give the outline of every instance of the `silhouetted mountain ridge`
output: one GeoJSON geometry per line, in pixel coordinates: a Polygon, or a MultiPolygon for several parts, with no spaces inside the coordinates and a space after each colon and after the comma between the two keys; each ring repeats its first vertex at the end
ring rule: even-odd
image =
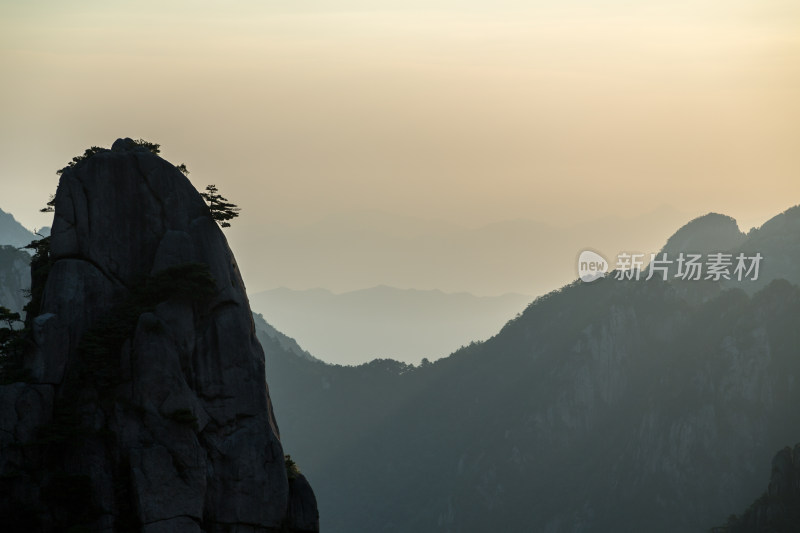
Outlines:
{"type": "MultiPolygon", "coordinates": [[[[268,366],[277,378],[272,389],[279,409],[288,409],[287,440],[314,481],[328,531],[351,531],[360,526],[376,531],[650,531],[654,532],[703,531],[756,498],[773,449],[800,439],[800,415],[794,407],[800,400],[800,366],[796,319],[800,314],[800,289],[788,281],[764,276],[761,290],[748,292],[709,281],[705,298],[694,298],[692,282],[598,280],[587,285],[578,281],[537,299],[490,340],[470,345],[435,363],[416,367],[382,359],[350,369],[268,352],[268,366]],[[314,428],[325,446],[315,445],[300,426],[314,428]]],[[[709,217],[710,225],[737,237],[728,218],[709,217]]],[[[765,224],[764,235],[775,231],[765,224]]]]}
{"type": "Polygon", "coordinates": [[[662,251],[672,255],[677,256],[680,252],[707,253],[726,251],[735,248],[744,242],[746,235],[739,230],[736,220],[731,217],[715,213],[710,213],[694,219],[681,228],[669,238],[662,251]]]}
{"type": "Polygon", "coordinates": [[[272,339],[284,350],[297,356],[312,361],[319,361],[299,345],[293,338],[289,337],[278,330],[264,320],[263,315],[254,312],[253,316],[256,332],[260,339],[264,337],[272,339]]]}
{"type": "Polygon", "coordinates": [[[35,235],[19,223],[12,214],[4,211],[0,208],[0,245],[8,245],[16,247],[21,247],[26,245],[34,239],[35,235]]]}
{"type": "Polygon", "coordinates": [[[774,279],[786,279],[796,284],[800,284],[800,237],[800,205],[789,209],[765,222],[761,227],[751,230],[746,241],[732,251],[736,253],[743,252],[750,256],[759,253],[763,256],[761,272],[761,278],[754,283],[742,284],[742,288],[751,292],[762,287],[774,279]]]}

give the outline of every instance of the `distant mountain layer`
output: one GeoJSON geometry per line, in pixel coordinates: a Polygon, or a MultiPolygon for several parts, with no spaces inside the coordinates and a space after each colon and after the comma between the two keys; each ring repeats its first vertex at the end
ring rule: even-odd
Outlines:
{"type": "Polygon", "coordinates": [[[239,226],[240,230],[231,234],[241,265],[263,265],[263,271],[248,274],[250,286],[324,287],[339,292],[384,284],[393,287],[436,288],[449,293],[465,291],[477,294],[497,294],[512,293],[540,295],[577,278],[576,260],[582,250],[593,249],[609,257],[621,251],[649,253],[658,250],[673,231],[688,219],[685,214],[664,206],[637,218],[609,217],[560,226],[536,220],[537,212],[531,212],[531,219],[509,220],[476,227],[454,226],[441,221],[394,216],[372,211],[330,216],[302,227],[275,224],[262,227],[239,226]]]}
{"type": "MultiPolygon", "coordinates": [[[[800,287],[773,276],[781,270],[765,270],[759,291],[709,282],[618,281],[611,279],[572,284],[537,300],[491,339],[460,350],[437,362],[414,367],[393,360],[378,360],[352,368],[309,361],[278,350],[267,350],[267,369],[283,439],[317,491],[326,532],[370,531],[469,532],[496,531],[567,532],[644,531],[662,533],[701,531],[724,522],[732,510],[744,509],[763,491],[763,477],[774,451],[788,442],[800,442],[800,339],[796,332],[800,310],[800,287]]],[[[794,231],[795,210],[789,210],[733,246],[741,250],[760,250],[772,264],[790,264],[800,243],[800,232],[794,231]]]]}
{"type": "Polygon", "coordinates": [[[284,288],[253,294],[250,299],[253,308],[264,315],[266,321],[295,338],[314,355],[328,362],[342,364],[357,364],[376,358],[388,358],[417,363],[423,358],[438,359],[471,342],[485,339],[497,333],[504,323],[523,309],[531,301],[528,295],[510,294],[494,297],[479,297],[465,293],[450,294],[432,290],[405,290],[383,286],[373,288],[339,294],[320,289],[304,291],[295,291],[284,288]]]}
{"type": "Polygon", "coordinates": [[[27,301],[26,290],[30,288],[30,256],[27,252],[19,250],[13,246],[0,245],[0,306],[5,307],[14,312],[21,312],[27,301]]]}
{"type": "Polygon", "coordinates": [[[9,245],[17,247],[25,246],[34,239],[34,234],[21,225],[11,214],[0,210],[0,245],[9,245]]]}
{"type": "Polygon", "coordinates": [[[263,345],[267,339],[277,344],[282,350],[301,358],[311,361],[319,361],[305,350],[301,348],[299,344],[294,339],[289,337],[278,330],[264,320],[263,315],[254,312],[253,317],[257,335],[263,345]]]}

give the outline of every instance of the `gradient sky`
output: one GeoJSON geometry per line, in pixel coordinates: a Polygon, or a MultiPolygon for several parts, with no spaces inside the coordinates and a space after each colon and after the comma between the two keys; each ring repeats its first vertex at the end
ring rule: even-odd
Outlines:
{"type": "MultiPolygon", "coordinates": [[[[55,171],[90,145],[108,146],[121,135],[161,142],[163,156],[174,163],[186,162],[196,187],[214,182],[244,213],[228,234],[234,251],[257,243],[260,228],[303,225],[327,216],[369,209],[472,228],[515,218],[566,226],[612,215],[635,218],[663,204],[695,216],[712,210],[735,216],[745,230],[800,201],[800,4],[795,0],[547,1],[306,1],[298,2],[114,1],[48,1],[0,2],[0,206],[30,227],[49,224],[37,211],[57,185],[55,171]]],[[[292,282],[256,276],[257,264],[242,264],[249,286],[267,288],[292,282]]],[[[323,285],[309,279],[296,285],[323,285]]]]}

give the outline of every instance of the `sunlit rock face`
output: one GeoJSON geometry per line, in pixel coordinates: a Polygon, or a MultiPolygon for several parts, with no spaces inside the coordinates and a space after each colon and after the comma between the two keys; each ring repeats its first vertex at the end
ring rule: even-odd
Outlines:
{"type": "Polygon", "coordinates": [[[26,361],[33,383],[1,387],[0,440],[4,446],[0,470],[14,474],[0,489],[16,492],[0,502],[0,514],[13,513],[19,530],[61,531],[78,525],[90,530],[219,532],[317,531],[318,518],[314,493],[302,475],[289,477],[264,375],[264,354],[256,338],[248,299],[235,259],[203,200],[187,178],[171,164],[130,139],[118,139],[111,149],[97,153],[63,171],[56,198],[49,265],[38,315],[28,320],[34,346],[26,361]]]}

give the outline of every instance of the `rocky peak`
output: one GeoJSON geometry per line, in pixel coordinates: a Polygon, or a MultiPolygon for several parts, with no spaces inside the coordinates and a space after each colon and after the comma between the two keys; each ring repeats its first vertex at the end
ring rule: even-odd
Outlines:
{"type": "Polygon", "coordinates": [[[748,239],[735,251],[753,255],[758,252],[763,257],[759,280],[755,283],[743,284],[743,288],[751,293],[760,289],[774,279],[785,279],[795,284],[800,283],[800,273],[796,267],[800,259],[800,206],[795,206],[777,215],[766,222],[761,227],[752,229],[748,234],[748,239]]]}
{"type": "Polygon", "coordinates": [[[703,254],[728,251],[740,245],[745,239],[745,235],[740,231],[736,222],[732,217],[716,213],[709,213],[692,220],[681,228],[669,238],[662,250],[670,256],[676,256],[680,253],[699,253],[703,254]]]}
{"type": "Polygon", "coordinates": [[[800,444],[796,444],[793,449],[788,446],[778,452],[773,458],[770,478],[767,490],[743,512],[741,516],[731,515],[726,525],[710,529],[710,533],[758,533],[762,532],[779,533],[792,533],[797,531],[800,523],[800,444]]]}
{"type": "Polygon", "coordinates": [[[64,169],[58,187],[46,275],[34,277],[33,295],[41,294],[38,315],[29,319],[34,347],[26,360],[32,383],[0,386],[1,472],[15,474],[1,489],[10,491],[0,504],[0,514],[17,517],[21,530],[57,531],[75,527],[99,530],[161,532],[318,531],[318,519],[313,491],[300,473],[288,473],[264,375],[264,354],[257,339],[246,293],[234,256],[201,196],[182,173],[140,142],[119,138],[109,150],[97,150],[64,169]]]}

